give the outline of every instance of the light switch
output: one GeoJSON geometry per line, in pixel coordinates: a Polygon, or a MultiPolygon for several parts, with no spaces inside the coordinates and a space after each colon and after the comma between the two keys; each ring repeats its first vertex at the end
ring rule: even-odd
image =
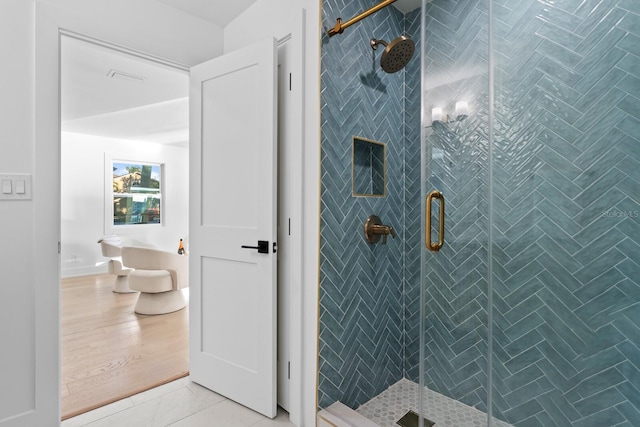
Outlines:
{"type": "Polygon", "coordinates": [[[20,174],[4,173],[0,173],[0,203],[7,201],[17,201],[32,200],[32,178],[31,174],[24,173],[20,174]]]}
{"type": "Polygon", "coordinates": [[[15,182],[15,193],[18,194],[25,194],[25,181],[21,179],[17,179],[15,182]]]}
{"type": "Polygon", "coordinates": [[[2,193],[5,194],[11,194],[12,192],[12,181],[7,179],[6,180],[2,180],[2,193]]]}

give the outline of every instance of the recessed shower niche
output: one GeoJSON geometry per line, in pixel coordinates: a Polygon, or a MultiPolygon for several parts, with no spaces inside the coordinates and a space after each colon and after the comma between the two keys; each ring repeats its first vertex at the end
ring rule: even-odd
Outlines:
{"type": "Polygon", "coordinates": [[[353,196],[362,196],[385,197],[385,190],[386,172],[385,167],[386,145],[381,142],[366,139],[355,136],[352,139],[352,192],[353,196]]]}

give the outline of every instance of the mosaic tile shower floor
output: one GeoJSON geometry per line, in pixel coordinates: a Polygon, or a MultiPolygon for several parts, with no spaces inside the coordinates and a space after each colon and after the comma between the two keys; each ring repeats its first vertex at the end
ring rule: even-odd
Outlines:
{"type": "MultiPolygon", "coordinates": [[[[396,423],[410,409],[418,413],[419,385],[406,379],[402,379],[385,391],[360,407],[357,412],[376,423],[382,427],[399,427],[396,423]]],[[[424,395],[425,418],[435,422],[435,427],[487,427],[487,414],[474,408],[440,394],[427,389],[424,395]]],[[[494,419],[493,427],[513,427],[508,423],[494,419]]]]}

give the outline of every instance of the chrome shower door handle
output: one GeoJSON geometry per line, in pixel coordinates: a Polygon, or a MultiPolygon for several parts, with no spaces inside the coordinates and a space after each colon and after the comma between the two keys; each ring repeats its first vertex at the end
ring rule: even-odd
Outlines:
{"type": "Polygon", "coordinates": [[[425,244],[426,248],[433,252],[439,251],[442,247],[444,243],[445,213],[445,200],[443,194],[435,189],[427,195],[426,202],[426,207],[425,218],[426,216],[425,244]],[[439,220],[439,232],[438,243],[433,243],[431,239],[431,223],[432,203],[433,199],[440,199],[439,220]]]}

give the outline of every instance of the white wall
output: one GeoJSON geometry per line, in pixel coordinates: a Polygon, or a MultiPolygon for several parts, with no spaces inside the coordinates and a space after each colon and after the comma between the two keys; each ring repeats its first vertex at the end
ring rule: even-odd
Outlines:
{"type": "MultiPolygon", "coordinates": [[[[33,409],[35,396],[34,371],[35,350],[34,333],[34,298],[35,286],[33,273],[38,261],[33,258],[34,230],[33,201],[0,201],[0,340],[1,344],[0,357],[0,424],[8,417],[33,409]]],[[[0,80],[0,173],[33,173],[34,133],[34,36],[33,3],[22,0],[3,0],[0,4],[0,50],[5,58],[0,80]]]]}
{"type": "MultiPolygon", "coordinates": [[[[58,196],[60,180],[59,125],[59,57],[58,32],[61,28],[111,42],[187,65],[193,65],[222,53],[222,29],[147,0],[1,0],[0,6],[0,50],[5,58],[0,86],[0,172],[33,173],[33,200],[25,202],[0,202],[0,333],[0,427],[27,426],[49,427],[59,425],[59,343],[59,256],[56,248],[60,239],[60,200],[58,196]]],[[[319,0],[301,0],[292,7],[307,9],[305,111],[305,220],[310,234],[305,240],[305,275],[311,275],[304,285],[308,293],[303,310],[310,317],[317,316],[319,189],[319,0]]],[[[315,411],[315,352],[316,322],[304,324],[305,346],[305,406],[310,414],[315,411]]],[[[303,425],[315,425],[312,419],[303,425]]]]}
{"type": "Polygon", "coordinates": [[[59,282],[60,198],[59,111],[58,72],[59,68],[58,29],[62,28],[112,42],[188,65],[219,55],[222,51],[222,29],[149,0],[94,0],[90,2],[77,0],[1,0],[0,6],[0,50],[4,56],[0,94],[0,173],[31,173],[33,177],[33,200],[20,202],[0,201],[0,359],[0,427],[27,426],[49,427],[59,425],[59,404],[59,282]]]}
{"type": "Polygon", "coordinates": [[[190,66],[221,55],[223,45],[223,29],[215,25],[187,14],[154,0],[36,0],[37,4],[46,5],[48,13],[65,29],[87,35],[148,54],[190,66]]]}
{"type": "Polygon", "coordinates": [[[175,146],[122,140],[70,133],[62,133],[61,204],[61,236],[62,240],[61,275],[65,277],[106,272],[106,259],[102,256],[97,240],[105,234],[118,234],[125,245],[150,246],[169,251],[177,250],[179,239],[183,238],[188,245],[188,148],[175,146]],[[105,182],[105,159],[136,161],[164,164],[162,212],[164,216],[163,226],[154,225],[120,226],[113,230],[105,211],[110,211],[111,201],[111,182],[105,182]]]}
{"type": "Polygon", "coordinates": [[[291,420],[301,426],[316,426],[317,384],[317,346],[319,274],[320,166],[320,47],[321,36],[320,15],[320,0],[258,0],[254,5],[225,27],[224,40],[224,51],[229,52],[267,37],[280,38],[300,28],[303,40],[293,40],[293,43],[302,43],[303,58],[292,58],[301,63],[301,71],[293,79],[294,89],[303,91],[303,109],[297,119],[302,121],[302,135],[300,135],[303,179],[301,204],[302,222],[298,227],[302,235],[302,265],[299,316],[303,318],[299,338],[303,348],[298,358],[302,366],[292,366],[292,379],[295,372],[302,377],[299,391],[292,387],[292,401],[296,399],[295,392],[300,391],[299,402],[301,412],[291,420]],[[304,22],[300,25],[301,15],[304,22]]]}
{"type": "Polygon", "coordinates": [[[258,41],[268,37],[274,37],[278,40],[291,32],[297,18],[301,2],[298,0],[259,0],[233,21],[228,24],[224,29],[224,53],[229,52],[258,41]],[[251,27],[251,31],[246,30],[251,27]]]}

